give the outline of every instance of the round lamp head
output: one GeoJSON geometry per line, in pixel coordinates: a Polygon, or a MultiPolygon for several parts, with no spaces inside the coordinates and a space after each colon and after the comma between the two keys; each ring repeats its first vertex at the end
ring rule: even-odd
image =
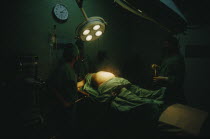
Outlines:
{"type": "Polygon", "coordinates": [[[104,18],[98,17],[89,17],[91,18],[87,18],[89,19],[85,21],[80,24],[79,25],[76,30],[76,33],[79,38],[84,41],[92,41],[96,40],[102,36],[105,30],[105,24],[106,24],[104,20],[102,19],[104,18]]]}

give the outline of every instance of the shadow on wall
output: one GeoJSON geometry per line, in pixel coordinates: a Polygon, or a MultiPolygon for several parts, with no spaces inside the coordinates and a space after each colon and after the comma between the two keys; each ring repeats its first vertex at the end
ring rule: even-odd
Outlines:
{"type": "Polygon", "coordinates": [[[185,88],[185,94],[187,97],[189,101],[189,105],[190,105],[203,110],[208,111],[210,112],[210,103],[209,98],[210,94],[210,88],[209,84],[210,72],[209,74],[210,67],[208,66],[210,63],[210,59],[198,58],[186,58],[186,76],[184,90],[185,88]]]}
{"type": "Polygon", "coordinates": [[[134,84],[141,86],[143,88],[150,88],[152,76],[150,79],[151,74],[150,76],[149,73],[151,73],[148,68],[147,63],[146,64],[141,55],[141,54],[136,53],[131,55],[133,56],[125,60],[128,60],[123,62],[125,63],[122,66],[122,78],[123,76],[126,80],[127,79],[134,84]]]}
{"type": "Polygon", "coordinates": [[[119,66],[118,66],[115,64],[115,60],[113,56],[110,55],[107,50],[98,50],[97,54],[96,55],[95,61],[95,65],[92,70],[93,70],[93,72],[101,71],[105,71],[110,72],[116,75],[117,76],[121,76],[121,74],[119,66]]]}

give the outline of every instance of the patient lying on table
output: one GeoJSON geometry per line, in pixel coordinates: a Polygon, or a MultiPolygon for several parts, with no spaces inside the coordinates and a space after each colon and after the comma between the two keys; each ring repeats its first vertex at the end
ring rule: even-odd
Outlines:
{"type": "MultiPolygon", "coordinates": [[[[119,113],[114,120],[107,120],[113,124],[108,123],[108,128],[112,127],[116,131],[118,128],[120,134],[126,133],[130,134],[130,133],[140,135],[142,134],[147,135],[152,135],[152,132],[150,127],[155,126],[154,130],[158,130],[157,129],[158,120],[161,114],[167,106],[166,107],[163,100],[166,88],[162,88],[158,90],[154,90],[154,91],[141,88],[138,86],[134,85],[124,78],[116,77],[113,73],[101,71],[99,72],[86,75],[85,80],[78,83],[78,89],[83,92],[87,93],[91,100],[95,102],[104,103],[108,104],[111,109],[115,111],[120,112],[119,113]],[[129,115],[125,118],[120,118],[124,115],[121,113],[129,115]],[[142,129],[146,129],[148,129],[145,133],[142,129]],[[128,132],[129,129],[132,132],[128,133],[128,132]],[[147,134],[147,131],[150,133],[147,134]]],[[[177,133],[182,133],[182,130],[165,124],[164,129],[168,133],[165,135],[174,135],[177,133]],[[176,129],[176,132],[172,131],[171,133],[170,129],[176,129]]],[[[100,122],[99,122],[99,125],[105,125],[100,122]]],[[[166,132],[161,132],[161,136],[164,133],[166,132]]],[[[103,122],[106,118],[102,118],[103,122]]],[[[111,117],[115,117],[112,114],[111,117]]],[[[163,116],[168,116],[167,114],[163,116]]],[[[157,132],[161,130],[160,128],[157,132]]],[[[164,125],[162,122],[161,125],[164,125]]]]}
{"type": "Polygon", "coordinates": [[[82,92],[87,93],[90,99],[94,102],[102,104],[106,104],[112,110],[110,118],[116,117],[112,123],[115,123],[111,126],[119,126],[114,129],[118,128],[120,133],[124,132],[124,129],[126,133],[129,128],[130,131],[132,126],[132,132],[137,129],[136,133],[138,133],[141,125],[142,129],[146,129],[146,125],[149,128],[157,123],[159,117],[163,110],[164,106],[163,97],[164,99],[165,87],[158,90],[154,90],[154,91],[141,88],[133,84],[127,80],[123,78],[117,77],[113,74],[109,72],[99,71],[99,72],[86,75],[85,79],[77,84],[78,89],[82,92]],[[124,128],[122,130],[118,127],[124,128]],[[116,112],[118,114],[112,114],[116,112]],[[124,114],[124,118],[122,118],[123,116],[124,114]],[[138,128],[133,128],[136,127],[138,128]]]}
{"type": "Polygon", "coordinates": [[[86,75],[85,80],[82,81],[78,83],[78,89],[83,92],[86,92],[93,101],[98,102],[105,103],[109,103],[109,104],[111,108],[117,111],[129,111],[138,107],[142,107],[149,104],[153,107],[154,115],[161,112],[163,107],[164,103],[162,100],[164,96],[165,91],[164,87],[158,90],[147,90],[134,85],[127,80],[123,78],[117,77],[113,74],[109,72],[101,71],[99,71],[99,72],[86,75]]]}

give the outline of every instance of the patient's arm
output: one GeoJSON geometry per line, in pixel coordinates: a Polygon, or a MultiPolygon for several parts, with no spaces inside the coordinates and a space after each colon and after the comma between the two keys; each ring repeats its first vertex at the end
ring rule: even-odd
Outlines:
{"type": "Polygon", "coordinates": [[[84,95],[89,96],[89,94],[83,91],[79,90],[78,91],[78,92],[83,94],[84,95]]]}
{"type": "Polygon", "coordinates": [[[83,81],[77,82],[77,88],[79,89],[84,86],[85,82],[85,80],[81,80],[83,81]]]}
{"type": "Polygon", "coordinates": [[[77,82],[77,90],[78,92],[83,94],[87,96],[89,96],[89,94],[85,92],[80,90],[80,88],[82,88],[84,86],[85,82],[85,80],[81,80],[83,81],[77,82]]]}

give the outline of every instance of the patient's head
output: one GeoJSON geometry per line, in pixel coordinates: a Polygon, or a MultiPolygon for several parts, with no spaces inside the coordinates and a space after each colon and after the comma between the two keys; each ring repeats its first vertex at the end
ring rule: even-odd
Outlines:
{"type": "Polygon", "coordinates": [[[115,77],[115,75],[109,72],[101,71],[98,72],[93,74],[91,79],[94,86],[97,87],[98,87],[103,83],[115,77]]]}

